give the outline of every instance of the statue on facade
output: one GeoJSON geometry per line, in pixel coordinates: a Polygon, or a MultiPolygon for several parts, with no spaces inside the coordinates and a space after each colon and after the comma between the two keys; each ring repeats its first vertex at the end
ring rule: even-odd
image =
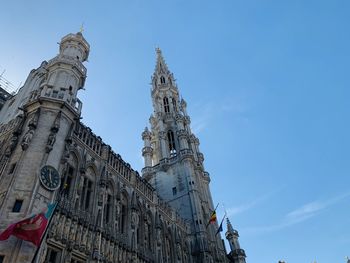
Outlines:
{"type": "Polygon", "coordinates": [[[32,139],[34,135],[34,130],[30,128],[29,129],[24,136],[22,140],[21,147],[22,145],[22,150],[24,150],[24,151],[28,148],[29,144],[32,139]]]}
{"type": "Polygon", "coordinates": [[[137,224],[138,226],[139,221],[139,217],[137,212],[135,211],[133,211],[132,214],[131,220],[131,224],[132,228],[136,228],[137,224]]]}
{"type": "Polygon", "coordinates": [[[49,153],[51,151],[56,140],[56,133],[52,132],[51,132],[48,137],[47,143],[46,146],[46,152],[49,153]]]}

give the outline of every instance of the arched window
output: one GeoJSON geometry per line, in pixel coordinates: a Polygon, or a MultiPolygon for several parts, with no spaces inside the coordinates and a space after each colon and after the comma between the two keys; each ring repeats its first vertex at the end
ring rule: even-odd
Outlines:
{"type": "Polygon", "coordinates": [[[107,191],[107,201],[104,208],[104,220],[107,224],[111,222],[112,222],[112,215],[113,199],[112,190],[110,186],[108,186],[107,191]]]}
{"type": "Polygon", "coordinates": [[[85,175],[81,177],[81,194],[80,205],[82,210],[90,210],[93,197],[93,178],[95,178],[95,174],[92,168],[90,168],[92,167],[88,168],[85,175]]]}
{"type": "Polygon", "coordinates": [[[121,207],[120,224],[120,232],[124,234],[127,232],[126,226],[127,224],[127,217],[128,205],[128,201],[127,197],[125,193],[124,192],[121,196],[121,207]]]}
{"type": "Polygon", "coordinates": [[[164,76],[161,76],[160,80],[161,82],[161,84],[165,84],[165,80],[164,76]]]}
{"type": "Polygon", "coordinates": [[[152,232],[151,215],[149,214],[147,214],[145,218],[145,224],[144,228],[145,242],[144,246],[147,250],[152,251],[152,238],[151,234],[152,232]]]}
{"type": "Polygon", "coordinates": [[[172,99],[173,110],[176,112],[176,100],[177,99],[173,98],[172,99]]]}
{"type": "Polygon", "coordinates": [[[168,139],[168,143],[169,147],[170,155],[176,155],[175,139],[173,131],[169,130],[167,134],[168,139]]]}
{"type": "Polygon", "coordinates": [[[166,113],[170,112],[169,103],[169,101],[167,97],[164,97],[163,100],[164,105],[164,109],[166,113]]]}
{"type": "Polygon", "coordinates": [[[73,154],[71,154],[70,158],[69,158],[64,171],[64,175],[61,179],[60,192],[63,193],[64,196],[69,196],[73,190],[74,189],[73,184],[74,178],[76,178],[77,164],[78,161],[77,160],[76,156],[73,154]]]}

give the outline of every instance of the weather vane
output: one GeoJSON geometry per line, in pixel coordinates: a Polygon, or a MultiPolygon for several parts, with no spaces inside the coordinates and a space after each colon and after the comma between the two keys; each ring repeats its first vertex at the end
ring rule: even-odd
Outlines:
{"type": "Polygon", "coordinates": [[[84,23],[82,23],[80,29],[80,33],[83,33],[84,29],[84,23]]]}

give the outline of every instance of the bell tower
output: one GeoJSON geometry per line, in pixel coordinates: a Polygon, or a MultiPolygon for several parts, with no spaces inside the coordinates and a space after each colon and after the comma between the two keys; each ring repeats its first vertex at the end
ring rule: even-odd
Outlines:
{"type": "Polygon", "coordinates": [[[150,118],[150,130],[146,127],[142,135],[144,142],[143,154],[145,165],[142,171],[143,176],[156,190],[159,196],[170,204],[191,225],[192,247],[192,252],[198,262],[225,262],[225,251],[219,234],[215,235],[218,225],[206,225],[214,208],[209,187],[210,178],[204,167],[204,157],[199,148],[199,140],[192,132],[190,126],[191,121],[187,113],[185,100],[181,98],[175,79],[164,60],[161,50],[156,48],[156,65],[152,80],[151,94],[153,107],[153,112],[150,118]]]}

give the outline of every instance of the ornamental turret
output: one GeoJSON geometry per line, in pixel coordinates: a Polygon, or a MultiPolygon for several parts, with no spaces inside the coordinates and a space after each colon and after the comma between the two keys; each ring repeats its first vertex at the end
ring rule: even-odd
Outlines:
{"type": "Polygon", "coordinates": [[[233,228],[229,219],[227,217],[227,226],[226,239],[228,240],[230,247],[231,252],[229,253],[229,257],[232,263],[246,263],[245,259],[246,257],[245,251],[240,247],[239,240],[238,241],[239,236],[238,231],[234,229],[233,228]]]}
{"type": "Polygon", "coordinates": [[[82,104],[77,97],[78,90],[83,88],[85,81],[87,72],[85,66],[81,63],[87,61],[90,48],[88,43],[83,36],[81,32],[74,34],[68,34],[61,39],[59,53],[56,57],[50,60],[46,66],[47,71],[47,77],[40,86],[39,96],[49,97],[56,100],[60,100],[72,107],[80,115],[82,104]]]}

